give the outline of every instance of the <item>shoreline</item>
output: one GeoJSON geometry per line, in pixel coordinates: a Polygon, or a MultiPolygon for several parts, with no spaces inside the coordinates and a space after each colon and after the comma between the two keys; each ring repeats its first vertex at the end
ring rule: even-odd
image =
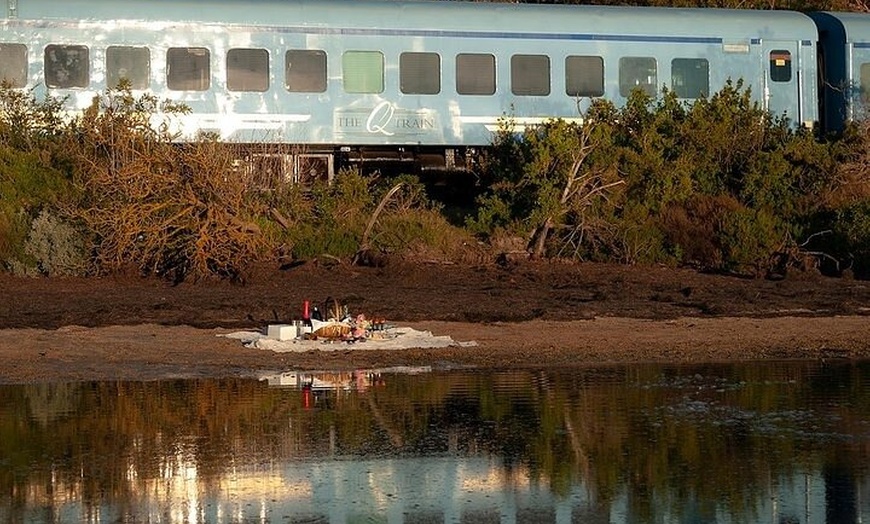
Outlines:
{"type": "MultiPolygon", "coordinates": [[[[403,366],[502,368],[542,368],[556,366],[600,366],[642,363],[691,364],[764,360],[870,359],[870,319],[862,315],[814,317],[684,317],[662,320],[610,316],[568,321],[538,320],[502,323],[475,323],[442,321],[396,322],[400,325],[449,336],[456,342],[476,342],[476,346],[427,349],[367,350],[362,343],[321,351],[279,353],[245,347],[240,341],[220,336],[237,330],[222,328],[206,329],[180,325],[137,324],[96,327],[67,326],[56,329],[20,328],[0,329],[0,384],[16,384],[114,380],[135,381],[210,378],[253,378],[272,372],[299,370],[346,370],[403,366]]],[[[266,326],[252,326],[257,331],[266,326]]]]}

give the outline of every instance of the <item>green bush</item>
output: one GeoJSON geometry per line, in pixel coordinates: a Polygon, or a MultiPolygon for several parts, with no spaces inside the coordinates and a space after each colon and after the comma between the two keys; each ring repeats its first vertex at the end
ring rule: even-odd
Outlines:
{"type": "Polygon", "coordinates": [[[870,200],[863,200],[836,210],[832,218],[832,238],[825,244],[825,248],[830,249],[830,254],[836,257],[841,263],[840,269],[851,269],[858,278],[870,278],[870,200]]]}
{"type": "Polygon", "coordinates": [[[521,244],[533,255],[626,263],[681,263],[709,270],[759,274],[768,273],[777,250],[796,251],[791,238],[815,237],[812,248],[859,268],[869,266],[866,228],[870,136],[862,126],[851,127],[841,140],[823,141],[762,110],[738,80],[711,96],[689,103],[667,90],[657,99],[636,91],[622,108],[600,99],[593,102],[580,124],[558,120],[517,131],[506,117],[480,172],[476,208],[460,230],[449,225],[443,208],[431,204],[421,181],[409,176],[390,178],[343,170],[331,183],[287,184],[265,190],[254,188],[247,171],[238,168],[238,152],[210,136],[180,146],[166,127],[152,128],[153,115],[185,112],[187,108],[165,104],[149,96],[133,97],[128,89],[108,90],[78,119],[67,120],[60,100],[36,101],[30,93],[0,88],[0,263],[24,273],[60,274],[86,267],[107,274],[132,265],[144,273],[176,277],[239,276],[250,263],[270,252],[303,260],[326,255],[354,260],[363,249],[379,255],[433,259],[477,259],[482,255],[478,240],[510,239],[511,253],[521,244]]]}
{"type": "Polygon", "coordinates": [[[583,125],[556,120],[525,129],[522,133],[514,133],[512,120],[508,119],[503,122],[487,162],[484,180],[487,184],[485,192],[479,197],[477,214],[467,219],[468,230],[485,237],[503,233],[523,237],[527,240],[530,252],[537,256],[558,253],[580,256],[585,252],[584,240],[606,236],[605,232],[597,230],[604,222],[600,214],[613,212],[613,206],[606,203],[608,197],[622,182],[612,162],[591,162],[591,157],[604,141],[595,123],[588,119],[583,125]]]}
{"type": "Polygon", "coordinates": [[[615,217],[613,232],[613,237],[609,243],[611,256],[606,260],[629,264],[658,264],[675,265],[679,259],[676,253],[668,249],[666,238],[658,216],[653,214],[650,210],[635,203],[628,202],[615,217]]]}
{"type": "Polygon", "coordinates": [[[63,140],[69,130],[64,108],[64,99],[46,96],[42,101],[38,101],[32,91],[14,89],[4,82],[0,87],[0,143],[13,149],[21,151],[34,151],[51,155],[63,152],[63,140]]]}
{"type": "Polygon", "coordinates": [[[415,177],[406,175],[390,178],[365,176],[355,170],[346,170],[336,174],[332,183],[317,181],[309,187],[288,186],[269,196],[269,205],[280,214],[284,223],[280,228],[273,225],[269,228],[274,244],[288,247],[293,259],[305,260],[326,256],[350,260],[361,249],[368,249],[380,256],[415,257],[425,252],[441,259],[462,251],[457,247],[466,244],[470,237],[449,224],[438,208],[429,201],[422,183],[415,177]]]}
{"type": "Polygon", "coordinates": [[[724,255],[723,266],[719,269],[757,277],[768,276],[774,268],[775,255],[782,247],[786,235],[781,221],[772,214],[762,209],[752,209],[741,207],[725,213],[720,235],[724,255]]]}
{"type": "Polygon", "coordinates": [[[487,184],[478,201],[478,213],[467,221],[469,231],[484,237],[502,232],[522,235],[531,242],[547,220],[557,234],[547,239],[547,254],[585,259],[626,262],[672,262],[677,260],[711,270],[729,271],[761,266],[777,242],[787,233],[801,230],[803,217],[819,204],[808,197],[808,190],[825,186],[824,181],[831,178],[833,148],[814,140],[810,133],[795,132],[787,120],[776,118],[760,108],[739,80],[709,97],[688,104],[666,89],[662,97],[653,98],[639,90],[632,93],[624,107],[617,108],[604,100],[592,103],[583,126],[556,121],[514,133],[508,118],[494,143],[483,181],[487,184]],[[595,177],[592,198],[563,198],[579,158],[580,175],[595,177]],[[614,182],[625,182],[597,194],[594,190],[614,182]],[[751,239],[739,238],[741,234],[753,235],[751,239]]]}
{"type": "Polygon", "coordinates": [[[17,273],[21,273],[20,269],[27,267],[35,268],[35,261],[25,253],[25,245],[32,218],[21,209],[16,213],[11,207],[0,212],[0,262],[3,268],[17,273]]]}
{"type": "Polygon", "coordinates": [[[25,244],[24,252],[35,261],[35,270],[40,274],[46,276],[80,276],[86,274],[88,268],[87,245],[84,237],[76,227],[60,219],[44,209],[32,223],[30,233],[25,244]]]}
{"type": "Polygon", "coordinates": [[[292,254],[294,258],[304,260],[315,259],[324,255],[348,259],[359,249],[362,232],[362,228],[351,229],[346,225],[339,225],[333,222],[325,223],[304,223],[299,225],[288,238],[292,246],[292,254]]]}
{"type": "Polygon", "coordinates": [[[424,259],[428,261],[449,261],[479,263],[486,255],[485,250],[480,249],[472,235],[463,229],[452,225],[438,209],[428,208],[406,210],[402,213],[396,213],[385,216],[382,220],[377,234],[372,240],[373,247],[380,252],[400,256],[407,259],[424,259]]]}
{"type": "Polygon", "coordinates": [[[64,156],[64,148],[60,145],[66,128],[60,117],[60,101],[50,98],[41,103],[37,102],[30,93],[1,86],[0,91],[0,265],[25,273],[24,268],[33,268],[36,262],[26,251],[25,247],[31,228],[31,224],[43,209],[57,210],[75,201],[75,192],[64,156]]]}
{"type": "Polygon", "coordinates": [[[293,258],[305,260],[327,255],[343,258],[350,258],[359,248],[366,220],[374,206],[374,197],[372,193],[373,179],[362,176],[358,171],[346,170],[336,174],[331,184],[321,180],[314,181],[310,187],[295,186],[282,189],[272,206],[289,219],[288,227],[279,234],[280,241],[290,246],[293,258]]]}

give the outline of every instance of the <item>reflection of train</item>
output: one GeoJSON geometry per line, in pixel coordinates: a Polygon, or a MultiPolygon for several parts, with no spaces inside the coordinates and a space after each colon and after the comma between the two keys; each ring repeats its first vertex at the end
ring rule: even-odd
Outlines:
{"type": "Polygon", "coordinates": [[[578,118],[594,98],[605,97],[620,105],[636,87],[654,94],[665,85],[686,101],[718,91],[729,80],[743,79],[761,106],[803,125],[822,124],[835,130],[856,113],[858,95],[870,80],[870,14],[800,14],[796,12],[543,5],[446,1],[301,0],[9,0],[0,35],[0,75],[15,87],[30,88],[67,98],[75,110],[88,106],[95,95],[127,78],[136,92],[148,92],[189,105],[193,113],[177,121],[179,131],[188,137],[203,129],[235,142],[296,144],[302,147],[281,157],[291,168],[302,157],[330,172],[340,163],[374,161],[412,162],[430,168],[462,168],[477,148],[489,144],[500,117],[509,116],[521,126],[555,117],[578,118]]]}

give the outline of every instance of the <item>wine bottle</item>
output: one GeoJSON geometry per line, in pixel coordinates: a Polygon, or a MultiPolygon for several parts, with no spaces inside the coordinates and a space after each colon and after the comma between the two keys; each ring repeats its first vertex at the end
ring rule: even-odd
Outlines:
{"type": "Polygon", "coordinates": [[[311,321],[310,304],[308,300],[303,301],[302,318],[302,323],[304,326],[311,327],[312,325],[311,321]]]}

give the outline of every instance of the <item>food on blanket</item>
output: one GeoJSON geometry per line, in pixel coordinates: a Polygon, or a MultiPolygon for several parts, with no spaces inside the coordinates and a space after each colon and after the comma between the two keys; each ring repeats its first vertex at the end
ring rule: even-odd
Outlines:
{"type": "Polygon", "coordinates": [[[324,305],[324,310],[329,313],[329,320],[324,320],[314,314],[320,311],[316,309],[311,313],[309,321],[312,331],[300,338],[307,339],[326,339],[335,340],[339,339],[351,342],[365,340],[373,336],[376,331],[381,332],[386,329],[385,319],[381,317],[367,318],[365,314],[359,314],[353,317],[348,314],[346,306],[342,306],[335,300],[330,297],[324,305]],[[341,320],[334,315],[341,314],[341,320]]]}
{"type": "Polygon", "coordinates": [[[335,322],[330,322],[326,323],[318,323],[321,325],[311,333],[318,338],[334,338],[336,339],[344,337],[351,333],[351,326],[343,323],[335,322]]]}

